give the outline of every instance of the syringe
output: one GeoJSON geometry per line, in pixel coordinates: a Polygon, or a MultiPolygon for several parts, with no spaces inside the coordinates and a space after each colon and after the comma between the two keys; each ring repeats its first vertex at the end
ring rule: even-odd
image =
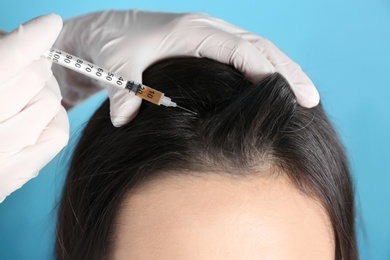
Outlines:
{"type": "Polygon", "coordinates": [[[113,72],[107,70],[87,61],[60,50],[52,48],[42,54],[41,57],[45,58],[55,63],[87,76],[117,87],[128,90],[137,96],[156,105],[163,105],[169,107],[177,107],[194,114],[196,113],[180,106],[179,106],[163,93],[152,88],[132,80],[129,80],[113,72]]]}

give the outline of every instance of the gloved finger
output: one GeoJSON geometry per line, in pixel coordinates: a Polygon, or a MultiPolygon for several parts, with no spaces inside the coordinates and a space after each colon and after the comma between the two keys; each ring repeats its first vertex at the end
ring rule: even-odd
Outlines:
{"type": "Polygon", "coordinates": [[[319,93],[313,83],[310,79],[303,71],[299,65],[292,60],[275,46],[273,43],[266,39],[256,35],[248,34],[245,38],[249,41],[258,49],[262,52],[273,65],[276,71],[282,74],[287,80],[290,84],[297,98],[298,103],[302,106],[310,108],[315,106],[319,104],[320,98],[319,93]]]}
{"type": "Polygon", "coordinates": [[[0,109],[0,122],[4,121],[9,118],[20,112],[28,103],[35,95],[43,89],[45,85],[47,80],[49,80],[52,75],[52,72],[50,68],[51,62],[47,60],[40,59],[33,62],[24,70],[13,78],[0,86],[0,104],[7,109],[0,109]]]}
{"type": "Polygon", "coordinates": [[[193,20],[193,22],[199,23],[203,23],[205,27],[212,27],[229,33],[233,35],[238,36],[245,33],[245,34],[249,32],[248,31],[238,26],[229,23],[224,20],[214,17],[211,16],[207,14],[191,14],[187,15],[193,20]],[[193,18],[190,17],[193,16],[193,18]]]}
{"type": "MultiPolygon", "coordinates": [[[[238,36],[245,30],[230,24],[222,20],[201,14],[190,14],[179,17],[180,21],[175,21],[175,32],[179,37],[173,37],[182,40],[174,44],[188,45],[187,49],[190,50],[189,56],[194,56],[204,57],[216,60],[223,63],[233,65],[236,69],[240,71],[252,81],[257,82],[275,71],[272,64],[268,61],[264,54],[249,42],[238,36]]],[[[170,48],[168,46],[164,48],[170,48]]]]}
{"type": "MultiPolygon", "coordinates": [[[[317,105],[320,99],[318,91],[311,80],[303,71],[300,66],[293,61],[273,44],[273,43],[266,39],[250,32],[237,26],[230,24],[223,20],[206,15],[203,15],[198,17],[194,17],[195,20],[209,25],[210,27],[214,27],[236,36],[243,40],[248,41],[271,63],[275,70],[283,75],[290,84],[297,97],[297,101],[301,105],[309,108],[317,105]]],[[[250,78],[256,78],[257,71],[250,70],[246,72],[242,71],[244,73],[254,73],[254,75],[244,74],[250,78]]]]}
{"type": "Polygon", "coordinates": [[[248,42],[236,37],[232,36],[228,33],[221,31],[219,33],[209,34],[203,41],[202,46],[197,47],[200,56],[218,61],[222,63],[229,64],[233,66],[240,71],[253,82],[258,82],[274,72],[274,69],[270,62],[266,59],[264,55],[261,53],[248,42]],[[215,45],[216,42],[220,42],[220,45],[215,45]]]}
{"type": "Polygon", "coordinates": [[[287,63],[279,65],[275,65],[276,70],[280,73],[285,76],[287,80],[290,84],[296,96],[298,103],[302,106],[309,108],[313,107],[319,104],[320,100],[320,96],[318,91],[310,79],[299,67],[296,63],[292,62],[291,63],[287,63]]]}
{"type": "Polygon", "coordinates": [[[41,134],[48,124],[61,109],[60,99],[54,91],[48,86],[46,86],[33,98],[21,112],[3,122],[2,122],[0,130],[0,138],[1,148],[0,152],[7,152],[18,151],[30,145],[34,145],[41,134]]]}
{"type": "Polygon", "coordinates": [[[49,14],[33,19],[22,25],[17,29],[0,39],[0,56],[2,60],[0,64],[0,84],[13,77],[20,71],[27,67],[32,61],[38,59],[44,51],[50,48],[53,44],[61,30],[62,26],[62,21],[61,17],[55,14],[49,14]]]}
{"type": "MultiPolygon", "coordinates": [[[[176,45],[181,45],[183,50],[187,49],[189,51],[184,55],[188,56],[203,57],[208,58],[227,64],[233,65],[236,69],[240,71],[252,81],[257,82],[264,78],[275,71],[272,65],[261,52],[250,43],[228,32],[211,27],[205,21],[203,26],[198,24],[198,19],[195,19],[187,24],[185,23],[177,25],[175,33],[178,40],[173,43],[176,45]]],[[[169,46],[164,46],[164,49],[171,47],[169,46]]],[[[169,58],[169,56],[161,58],[169,58]]]]}
{"type": "Polygon", "coordinates": [[[138,112],[141,105],[142,99],[138,97],[126,90],[120,89],[110,86],[107,88],[109,96],[110,102],[110,115],[112,123],[116,127],[120,127],[134,119],[138,112]]]}
{"type": "Polygon", "coordinates": [[[0,159],[2,162],[2,167],[0,167],[0,203],[7,196],[16,189],[20,188],[24,184],[32,178],[36,176],[39,173],[35,169],[41,169],[56,156],[67,143],[69,138],[69,123],[67,114],[64,108],[60,108],[60,110],[45,128],[34,145],[28,146],[20,151],[9,156],[6,160],[1,160],[1,154],[0,155],[0,159]],[[15,172],[15,168],[21,169],[15,172]],[[26,158],[30,158],[27,161],[26,158]]]}
{"type": "MultiPolygon", "coordinates": [[[[134,93],[127,91],[129,90],[119,88],[103,83],[100,81],[95,83],[103,88],[107,90],[110,102],[110,115],[112,123],[115,127],[120,127],[134,119],[138,112],[142,102],[142,99],[134,95],[134,93]]],[[[142,71],[144,70],[144,66],[140,66],[140,63],[137,67],[135,63],[132,65],[126,62],[125,71],[121,67],[115,70],[113,68],[118,64],[114,62],[110,64],[110,69],[124,76],[125,74],[126,78],[142,83],[142,71]]],[[[133,59],[129,62],[135,62],[133,59]]]]}

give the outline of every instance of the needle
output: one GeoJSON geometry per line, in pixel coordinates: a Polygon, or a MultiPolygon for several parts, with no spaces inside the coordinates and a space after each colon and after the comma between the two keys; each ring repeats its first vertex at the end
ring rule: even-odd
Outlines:
{"type": "Polygon", "coordinates": [[[176,107],[188,112],[193,114],[196,115],[197,115],[197,113],[188,109],[185,108],[178,105],[176,105],[176,107]]]}

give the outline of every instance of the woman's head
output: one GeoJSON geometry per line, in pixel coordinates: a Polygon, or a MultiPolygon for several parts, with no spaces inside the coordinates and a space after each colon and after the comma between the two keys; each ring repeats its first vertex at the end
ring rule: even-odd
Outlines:
{"type": "Polygon", "coordinates": [[[69,171],[60,207],[56,249],[58,258],[96,259],[106,257],[134,259],[234,259],[263,258],[270,256],[324,259],[334,255],[339,259],[356,259],[353,193],[346,157],[339,141],[322,108],[307,109],[299,106],[286,80],[277,73],[254,85],[232,67],[204,59],[186,58],[163,61],[150,67],[144,74],[144,83],[162,91],[180,105],[196,112],[196,115],[176,109],[159,107],[144,102],[137,117],[124,127],[114,128],[110,122],[108,100],[101,106],[89,122],[75,152],[69,171]]]}

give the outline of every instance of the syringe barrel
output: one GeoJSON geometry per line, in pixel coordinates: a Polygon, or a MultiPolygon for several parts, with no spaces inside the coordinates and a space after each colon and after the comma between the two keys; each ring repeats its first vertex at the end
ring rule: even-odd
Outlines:
{"type": "Polygon", "coordinates": [[[58,64],[94,79],[101,81],[113,86],[121,88],[125,88],[128,80],[122,76],[108,70],[100,67],[92,63],[60,50],[52,48],[46,52],[41,56],[53,62],[58,64]]]}
{"type": "Polygon", "coordinates": [[[168,98],[164,96],[164,93],[147,86],[131,80],[125,78],[118,74],[98,66],[92,63],[65,52],[54,48],[50,49],[41,55],[42,57],[60,65],[92,78],[113,86],[128,90],[129,92],[138,96],[141,98],[157,105],[162,105],[166,106],[175,107],[176,103],[173,102],[168,98]]]}

